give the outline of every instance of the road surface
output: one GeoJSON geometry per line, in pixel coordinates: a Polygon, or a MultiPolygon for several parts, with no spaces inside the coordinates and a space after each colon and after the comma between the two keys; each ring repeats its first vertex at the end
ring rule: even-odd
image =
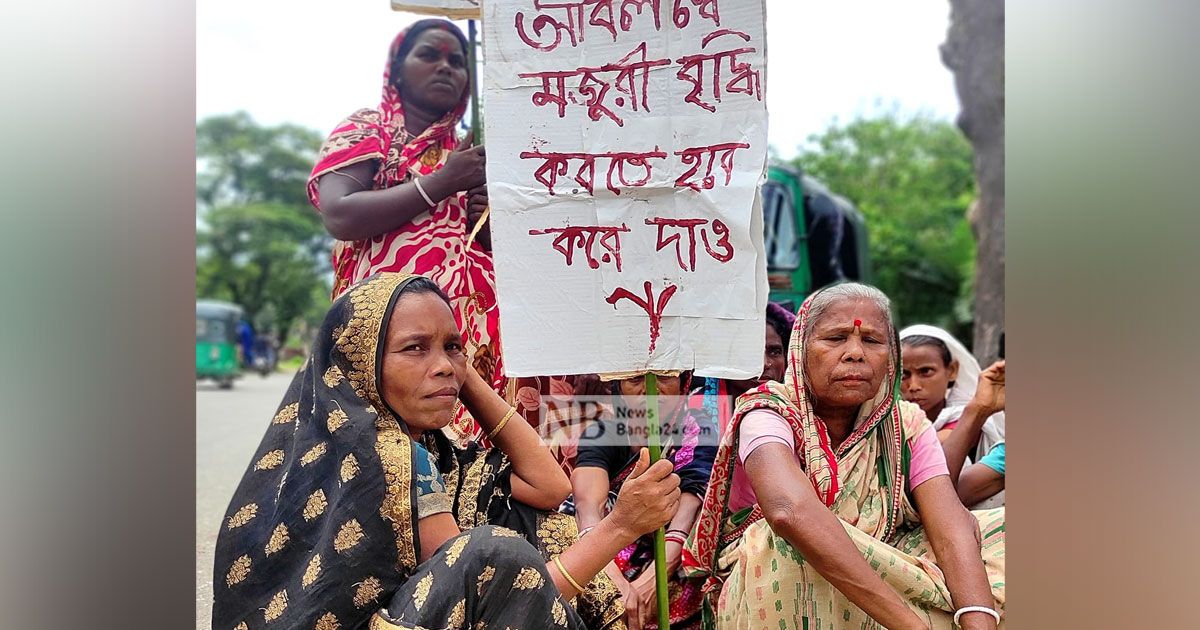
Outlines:
{"type": "Polygon", "coordinates": [[[196,499],[197,517],[197,630],[210,630],[212,592],[213,556],[217,533],[229,502],[292,378],[292,374],[278,373],[265,378],[253,373],[239,379],[232,390],[220,390],[211,382],[201,382],[196,385],[197,477],[196,499]]]}

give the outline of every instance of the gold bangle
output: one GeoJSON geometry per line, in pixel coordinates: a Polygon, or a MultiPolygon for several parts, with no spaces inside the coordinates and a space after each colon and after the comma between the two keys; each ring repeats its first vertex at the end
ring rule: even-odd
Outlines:
{"type": "Polygon", "coordinates": [[[575,579],[568,573],[558,556],[554,556],[552,560],[564,578],[581,594],[585,592],[585,589],[577,583],[575,579]]]}
{"type": "Polygon", "coordinates": [[[488,439],[494,439],[500,433],[511,418],[517,411],[516,407],[510,407],[509,410],[499,423],[488,433],[488,439]]]}

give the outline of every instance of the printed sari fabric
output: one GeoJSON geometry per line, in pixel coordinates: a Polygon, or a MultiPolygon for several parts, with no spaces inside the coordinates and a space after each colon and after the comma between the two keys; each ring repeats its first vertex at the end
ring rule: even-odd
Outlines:
{"type": "MultiPolygon", "coordinates": [[[[462,531],[492,525],[500,526],[516,532],[538,551],[545,562],[562,553],[578,539],[578,530],[574,519],[564,514],[537,510],[512,499],[512,472],[510,459],[500,449],[483,447],[474,442],[461,449],[440,432],[427,432],[422,438],[422,444],[432,453],[448,487],[454,489],[452,513],[462,531]]],[[[624,611],[620,591],[602,571],[588,583],[584,593],[571,600],[570,607],[576,611],[587,628],[622,630],[624,611]]]]}
{"type": "Polygon", "coordinates": [[[439,432],[426,432],[418,443],[409,436],[405,423],[381,400],[378,349],[395,298],[412,276],[383,273],[355,286],[333,303],[309,359],[293,380],[233,498],[218,536],[214,574],[213,629],[291,628],[353,629],[395,620],[403,627],[438,627],[447,619],[518,619],[514,611],[539,611],[544,616],[511,627],[614,627],[623,612],[614,584],[600,575],[573,606],[561,599],[552,583],[544,584],[546,559],[574,541],[575,529],[558,525],[564,517],[538,511],[511,500],[511,467],[502,452],[473,445],[460,449],[439,432]],[[443,477],[453,513],[464,532],[423,564],[417,531],[419,446],[427,450],[443,477]],[[399,605],[428,590],[425,600],[412,611],[399,605]],[[482,588],[476,579],[493,566],[495,583],[482,588]],[[448,584],[471,585],[452,592],[448,584]],[[488,525],[506,525],[504,532],[488,525]]]}
{"type": "MultiPolygon", "coordinates": [[[[465,192],[444,200],[396,230],[363,241],[335,241],[332,256],[334,275],[333,298],[340,296],[349,286],[382,270],[423,275],[435,281],[449,296],[474,368],[498,389],[502,386],[498,323],[492,255],[476,241],[468,245],[466,239],[468,233],[465,192]]],[[[407,28],[392,41],[384,74],[383,99],[378,109],[360,109],[339,124],[320,149],[318,161],[308,179],[308,195],[314,206],[319,207],[318,179],[325,174],[364,161],[374,161],[378,166],[371,185],[376,190],[389,188],[441,169],[459,142],[455,129],[467,108],[469,93],[465,91],[462,102],[418,136],[412,136],[405,128],[404,105],[390,79],[391,62],[404,40],[407,28]]],[[[451,428],[463,442],[480,434],[470,416],[460,415],[451,428]]]]}
{"type": "Polygon", "coordinates": [[[728,385],[726,380],[709,377],[704,379],[702,386],[694,389],[689,397],[689,407],[696,409],[702,409],[711,417],[716,418],[719,433],[724,434],[730,422],[733,409],[732,399],[728,392],[728,385]]]}
{"type": "Polygon", "coordinates": [[[537,430],[564,471],[568,473],[574,468],[580,439],[589,426],[601,421],[607,407],[594,397],[587,395],[576,396],[575,390],[579,375],[557,375],[553,376],[521,377],[509,378],[506,399],[515,406],[528,424],[537,430]]]}
{"type": "MultiPolygon", "coordinates": [[[[899,341],[894,339],[888,375],[875,397],[863,405],[853,432],[835,451],[822,421],[815,415],[802,377],[803,337],[811,296],[799,310],[789,345],[789,365],[782,384],[771,382],[740,398],[728,431],[722,435],[711,479],[698,519],[684,552],[684,573],[705,579],[705,626],[724,628],[877,628],[881,627],[835,589],[806,562],[787,541],[773,533],[756,505],[731,514],[728,503],[738,452],[740,423],[750,411],[769,408],[790,424],[801,465],[821,500],[837,515],[866,560],[934,628],[949,628],[953,609],[943,575],[931,552],[908,486],[909,440],[931,426],[918,406],[902,401],[899,392],[899,341]]],[[[983,558],[999,611],[1004,605],[1004,510],[975,513],[984,538],[983,558]]]]}
{"type": "MultiPolygon", "coordinates": [[[[772,532],[766,521],[759,519],[746,529],[737,548],[722,558],[732,568],[720,593],[715,622],[718,628],[754,629],[765,628],[878,629],[882,627],[853,604],[811,566],[786,540],[772,532]]],[[[951,630],[953,606],[941,572],[937,565],[922,528],[911,529],[893,544],[883,543],[843,520],[843,526],[859,550],[885,582],[903,596],[910,608],[933,630],[951,630]]],[[[985,568],[1000,610],[1004,601],[1004,508],[974,513],[979,521],[985,568]]]]}
{"type": "Polygon", "coordinates": [[[484,526],[464,532],[441,547],[392,597],[389,605],[375,614],[368,625],[371,630],[409,630],[417,628],[443,628],[452,629],[485,627],[508,628],[567,628],[585,630],[585,626],[574,610],[564,603],[546,570],[544,558],[515,531],[498,526],[484,526]]]}

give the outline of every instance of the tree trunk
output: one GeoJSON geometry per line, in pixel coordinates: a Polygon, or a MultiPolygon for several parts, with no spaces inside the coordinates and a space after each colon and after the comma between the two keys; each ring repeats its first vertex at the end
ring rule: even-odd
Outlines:
{"type": "Polygon", "coordinates": [[[961,108],[957,124],[974,147],[974,163],[979,195],[968,216],[977,242],[974,327],[974,353],[984,367],[998,358],[1000,336],[1004,330],[1005,261],[1004,256],[1004,145],[1005,123],[1004,66],[1004,0],[950,0],[951,20],[947,40],[941,48],[943,63],[953,71],[961,108]]]}

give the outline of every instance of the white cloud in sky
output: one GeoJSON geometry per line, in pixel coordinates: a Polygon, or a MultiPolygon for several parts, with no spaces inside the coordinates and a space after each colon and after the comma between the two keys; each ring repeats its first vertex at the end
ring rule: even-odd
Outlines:
{"type": "MultiPolygon", "coordinates": [[[[203,0],[197,4],[197,118],[244,109],[263,124],[297,123],[326,133],[352,110],[378,105],[388,44],[397,32],[420,16],[391,11],[388,0],[203,0]]],[[[824,130],[833,119],[846,120],[878,109],[895,107],[905,114],[924,112],[952,121],[959,108],[951,73],[941,63],[938,47],[945,40],[949,14],[948,0],[767,0],[769,133],[771,143],[783,158],[792,156],[809,135],[824,130]]]]}

